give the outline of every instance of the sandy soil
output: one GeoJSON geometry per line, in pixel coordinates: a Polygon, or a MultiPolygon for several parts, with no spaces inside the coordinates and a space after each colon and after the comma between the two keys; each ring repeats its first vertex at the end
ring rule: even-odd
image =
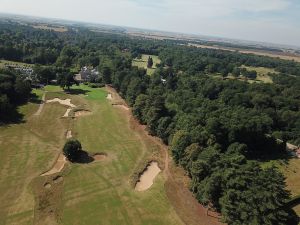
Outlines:
{"type": "Polygon", "coordinates": [[[151,162],[150,164],[145,171],[141,176],[139,182],[136,184],[135,189],[137,191],[144,191],[150,188],[153,184],[153,182],[155,178],[161,171],[162,170],[158,167],[158,163],[156,162],[151,162]]]}
{"type": "Polygon", "coordinates": [[[61,172],[64,167],[64,166],[67,161],[65,156],[61,153],[58,158],[56,162],[52,168],[48,171],[47,172],[42,174],[41,176],[46,176],[51,175],[56,173],[61,172]]]}
{"type": "Polygon", "coordinates": [[[286,145],[287,150],[293,151],[297,149],[298,149],[298,147],[292,144],[288,143],[286,145]]]}
{"type": "Polygon", "coordinates": [[[55,184],[59,183],[63,181],[63,177],[62,176],[58,176],[54,178],[53,181],[55,184]]]}
{"type": "Polygon", "coordinates": [[[112,99],[112,94],[110,92],[107,96],[107,99],[112,100],[113,98],[112,99]]]}
{"type": "Polygon", "coordinates": [[[66,134],[66,138],[68,139],[72,138],[72,131],[70,130],[68,130],[66,134]]]}
{"type": "Polygon", "coordinates": [[[68,109],[67,109],[63,117],[69,117],[69,114],[72,109],[70,108],[68,109]]]}
{"type": "Polygon", "coordinates": [[[107,158],[107,154],[103,153],[100,153],[93,155],[93,159],[96,161],[101,161],[107,158]]]}
{"type": "Polygon", "coordinates": [[[55,98],[51,100],[47,100],[46,103],[53,103],[57,102],[63,105],[65,105],[73,108],[77,107],[75,105],[71,103],[71,99],[67,99],[63,100],[58,98],[55,98]]]}
{"type": "Polygon", "coordinates": [[[38,111],[33,115],[38,116],[41,114],[41,113],[44,107],[46,94],[45,91],[42,97],[42,102],[39,106],[38,111]]]}
{"type": "Polygon", "coordinates": [[[82,111],[78,111],[74,112],[75,117],[85,116],[91,114],[91,112],[86,110],[80,110],[82,111]]]}
{"type": "Polygon", "coordinates": [[[113,105],[114,107],[123,109],[129,111],[129,107],[128,107],[124,105],[113,105]]]}

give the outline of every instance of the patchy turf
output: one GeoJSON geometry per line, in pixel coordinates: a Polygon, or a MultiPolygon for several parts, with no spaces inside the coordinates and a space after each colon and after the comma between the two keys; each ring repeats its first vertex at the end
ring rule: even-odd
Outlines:
{"type": "Polygon", "coordinates": [[[64,113],[64,108],[60,106],[46,106],[39,117],[32,116],[38,110],[38,104],[30,103],[19,108],[19,111],[25,115],[24,122],[19,124],[12,124],[8,126],[0,127],[0,146],[1,144],[0,171],[1,178],[0,183],[0,192],[1,190],[0,201],[4,204],[1,204],[0,211],[1,224],[33,224],[34,210],[35,203],[31,188],[31,184],[32,180],[44,171],[51,167],[64,141],[64,131],[66,128],[66,123],[60,119],[58,115],[64,113]]]}
{"type": "MultiPolygon", "coordinates": [[[[291,196],[294,197],[300,195],[300,178],[299,180],[300,174],[300,160],[297,158],[291,158],[286,155],[285,159],[272,160],[265,162],[261,163],[263,168],[272,167],[276,167],[283,173],[286,178],[286,182],[287,188],[291,193],[291,196]]],[[[299,217],[300,217],[300,207],[299,205],[293,208],[299,217]]]]}
{"type": "MultiPolygon", "coordinates": [[[[76,105],[84,105],[94,113],[73,119],[69,118],[61,118],[67,110],[65,106],[58,104],[45,104],[40,116],[32,116],[40,106],[36,103],[30,103],[20,108],[20,112],[25,114],[24,123],[16,124],[5,127],[0,127],[0,143],[1,147],[0,168],[1,179],[0,184],[0,199],[2,203],[0,209],[0,224],[54,224],[58,221],[63,224],[167,224],[183,224],[167,198],[164,185],[165,181],[163,175],[158,175],[150,189],[142,193],[136,192],[131,182],[133,173],[138,170],[139,166],[159,153],[159,147],[154,143],[141,137],[139,133],[131,128],[130,121],[126,111],[113,107],[110,101],[106,99],[107,93],[104,89],[93,89],[86,86],[74,87],[71,95],[64,93],[59,87],[47,86],[46,99],[60,98],[69,99],[76,105]],[[70,129],[73,136],[81,141],[84,149],[92,154],[102,152],[106,153],[110,159],[88,164],[68,164],[62,172],[48,176],[40,176],[54,165],[66,139],[66,133],[70,129]]],[[[43,90],[34,90],[40,100],[43,90]]]]}
{"type": "Polygon", "coordinates": [[[138,68],[143,68],[147,70],[147,74],[150,75],[152,75],[157,67],[156,68],[156,64],[160,64],[161,62],[159,58],[158,57],[158,56],[153,55],[149,55],[143,54],[141,59],[137,59],[137,58],[133,60],[132,65],[135,66],[140,67],[138,68]],[[152,57],[153,61],[153,67],[151,68],[147,68],[147,65],[149,56],[152,57]]]}
{"type": "Polygon", "coordinates": [[[245,68],[249,71],[253,70],[257,72],[257,77],[254,82],[271,83],[273,83],[272,76],[271,78],[270,74],[278,74],[278,72],[273,69],[264,67],[257,67],[243,66],[240,68],[245,68]]]}
{"type": "Polygon", "coordinates": [[[32,27],[36,29],[46,30],[58,32],[67,32],[68,30],[68,28],[61,26],[50,26],[45,24],[42,24],[38,25],[33,25],[32,27]]]}
{"type": "Polygon", "coordinates": [[[30,68],[34,66],[33,64],[28,64],[20,62],[5,60],[0,60],[0,68],[4,68],[6,66],[13,66],[13,67],[17,66],[30,68]]]}
{"type": "Polygon", "coordinates": [[[93,113],[89,116],[78,118],[75,124],[74,129],[75,136],[80,140],[85,150],[91,153],[105,152],[113,159],[93,164],[79,165],[72,165],[71,173],[66,177],[63,196],[63,203],[65,210],[63,210],[62,221],[63,224],[181,224],[180,220],[171,206],[167,198],[164,188],[164,178],[159,174],[152,187],[146,193],[140,193],[136,192],[131,184],[131,177],[139,163],[159,150],[155,144],[145,144],[144,140],[140,138],[138,133],[131,129],[128,118],[121,109],[114,108],[106,98],[107,92],[102,89],[92,89],[85,86],[79,87],[90,92],[85,98],[89,107],[93,113]]]}

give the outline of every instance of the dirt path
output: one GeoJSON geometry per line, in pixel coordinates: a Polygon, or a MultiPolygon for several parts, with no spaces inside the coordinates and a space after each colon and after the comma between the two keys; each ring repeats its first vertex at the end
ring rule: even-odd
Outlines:
{"type": "MultiPolygon", "coordinates": [[[[164,153],[164,165],[163,174],[166,180],[165,186],[167,195],[170,201],[176,212],[185,225],[221,225],[217,218],[211,216],[207,216],[207,209],[198,202],[190,191],[185,183],[188,179],[183,172],[179,173],[176,172],[176,166],[172,165],[169,154],[168,150],[168,146],[165,145],[160,138],[149,135],[146,129],[146,126],[140,124],[133,116],[130,110],[124,111],[129,117],[131,125],[138,132],[141,139],[145,137],[149,139],[157,145],[164,153]]],[[[124,101],[112,87],[106,87],[109,93],[111,93],[113,97],[113,101],[121,104],[125,104],[124,101]]]]}
{"type": "Polygon", "coordinates": [[[35,116],[39,116],[41,113],[44,107],[45,103],[46,92],[44,92],[42,98],[42,102],[39,106],[38,111],[33,115],[35,116]]]}

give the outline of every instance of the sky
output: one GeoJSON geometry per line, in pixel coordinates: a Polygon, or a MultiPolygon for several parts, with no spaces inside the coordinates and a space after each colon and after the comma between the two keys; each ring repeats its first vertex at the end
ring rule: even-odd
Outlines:
{"type": "Polygon", "coordinates": [[[183,33],[205,35],[263,42],[275,43],[300,46],[300,0],[0,0],[0,12],[54,18],[114,25],[125,26],[158,30],[179,32],[183,33]]]}

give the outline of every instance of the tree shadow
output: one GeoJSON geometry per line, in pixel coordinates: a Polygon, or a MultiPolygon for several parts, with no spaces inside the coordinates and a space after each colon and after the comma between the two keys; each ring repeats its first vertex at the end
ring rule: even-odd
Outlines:
{"type": "Polygon", "coordinates": [[[41,104],[43,101],[41,99],[40,100],[36,94],[31,93],[30,95],[29,102],[32,103],[37,104],[41,104]]]}
{"type": "Polygon", "coordinates": [[[18,124],[23,123],[25,122],[24,117],[24,115],[17,111],[18,107],[19,106],[16,106],[4,115],[0,115],[0,126],[9,126],[11,124],[18,124]]]}
{"type": "Polygon", "coordinates": [[[94,158],[89,155],[87,151],[81,150],[79,150],[76,154],[76,158],[72,161],[73,163],[86,164],[90,163],[94,161],[94,158]]]}
{"type": "Polygon", "coordinates": [[[72,95],[85,95],[91,91],[79,89],[71,89],[69,90],[65,90],[66,93],[72,95]]]}

